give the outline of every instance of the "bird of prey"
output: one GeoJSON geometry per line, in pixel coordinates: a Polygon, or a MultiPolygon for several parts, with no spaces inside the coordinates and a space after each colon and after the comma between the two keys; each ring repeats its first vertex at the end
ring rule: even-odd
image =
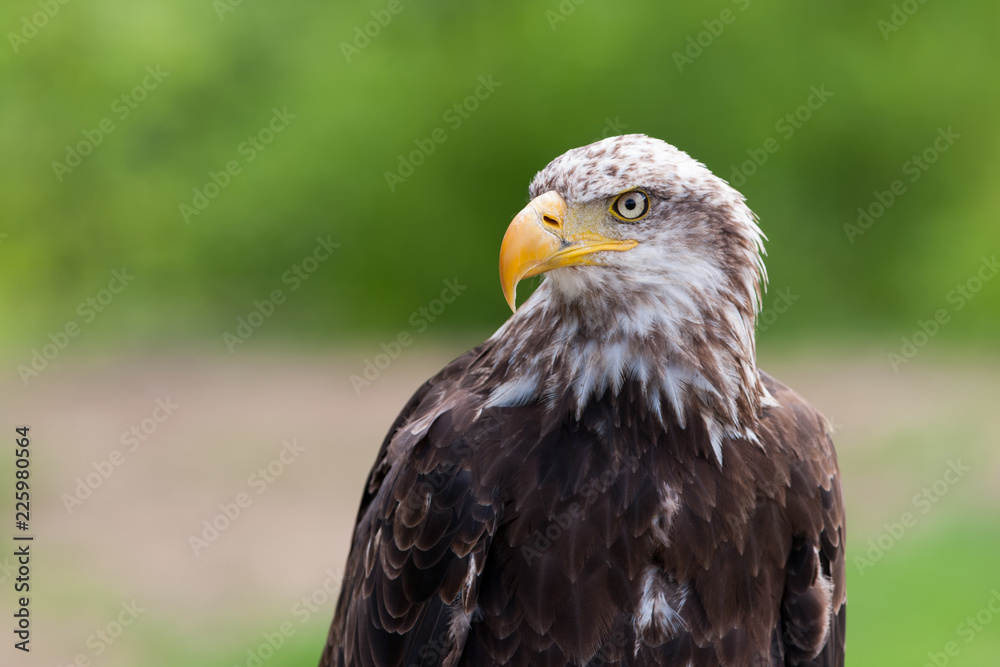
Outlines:
{"type": "Polygon", "coordinates": [[[626,135],[570,150],[542,169],[530,185],[530,202],[510,223],[500,249],[500,286],[513,310],[518,281],[545,273],[542,283],[490,339],[449,364],[417,390],[389,430],[365,485],[340,595],[321,666],[558,666],[641,665],[716,666],[843,665],[845,638],[845,516],[838,467],[827,420],[801,397],[756,366],[754,328],[766,278],[761,231],[743,196],[686,153],[646,135],[626,135]]]}

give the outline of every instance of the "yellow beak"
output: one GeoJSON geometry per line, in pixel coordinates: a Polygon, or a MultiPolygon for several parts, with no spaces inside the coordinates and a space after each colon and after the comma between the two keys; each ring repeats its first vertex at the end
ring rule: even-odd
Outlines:
{"type": "Polygon", "coordinates": [[[568,206],[563,197],[553,190],[534,198],[513,220],[506,231],[501,248],[499,266],[501,286],[505,298],[511,309],[515,311],[516,286],[520,280],[538,275],[559,267],[599,263],[590,255],[600,251],[626,251],[638,245],[638,241],[613,239],[603,234],[586,223],[576,224],[567,220],[568,206]]]}

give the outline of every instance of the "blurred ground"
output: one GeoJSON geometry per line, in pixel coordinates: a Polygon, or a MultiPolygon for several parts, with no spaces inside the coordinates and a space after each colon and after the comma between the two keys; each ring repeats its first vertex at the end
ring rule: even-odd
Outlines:
{"type": "MultiPolygon", "coordinates": [[[[96,665],[310,665],[316,662],[330,618],[362,485],[384,432],[413,390],[462,348],[411,348],[357,395],[348,377],[363,370],[365,353],[242,355],[225,358],[195,354],[159,357],[109,357],[49,368],[27,388],[9,374],[0,389],[6,428],[28,423],[33,445],[34,648],[26,665],[69,665],[80,655],[96,665]],[[90,495],[67,509],[66,498],[91,481],[90,495]],[[121,438],[135,425],[146,441],[121,438]],[[250,498],[235,516],[237,495],[250,498]],[[223,529],[204,534],[206,520],[223,529]],[[196,555],[191,536],[205,539],[196,555]],[[270,483],[258,470],[270,466],[270,483]]],[[[812,349],[765,356],[761,365],[814,402],[834,422],[849,510],[849,665],[919,665],[954,641],[960,652],[950,665],[987,665],[1000,653],[1000,622],[980,613],[977,632],[959,624],[987,608],[993,591],[1000,588],[994,557],[1000,545],[998,530],[1000,360],[914,363],[895,376],[881,354],[827,357],[812,349]]],[[[0,465],[7,480],[9,456],[0,465]]]]}

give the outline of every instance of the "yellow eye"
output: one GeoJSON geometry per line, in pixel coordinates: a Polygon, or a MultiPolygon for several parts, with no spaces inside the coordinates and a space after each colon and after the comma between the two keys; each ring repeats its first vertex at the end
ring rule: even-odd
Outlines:
{"type": "Polygon", "coordinates": [[[648,196],[642,190],[632,190],[619,195],[612,203],[610,210],[614,215],[627,221],[634,221],[640,219],[648,212],[649,206],[648,196]]]}

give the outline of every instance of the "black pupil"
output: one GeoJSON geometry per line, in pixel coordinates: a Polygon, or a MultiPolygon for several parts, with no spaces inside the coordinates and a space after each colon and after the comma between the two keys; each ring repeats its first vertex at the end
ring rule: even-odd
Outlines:
{"type": "Polygon", "coordinates": [[[635,200],[630,198],[630,199],[626,200],[625,204],[625,208],[629,210],[632,210],[636,208],[637,204],[635,200]]]}

